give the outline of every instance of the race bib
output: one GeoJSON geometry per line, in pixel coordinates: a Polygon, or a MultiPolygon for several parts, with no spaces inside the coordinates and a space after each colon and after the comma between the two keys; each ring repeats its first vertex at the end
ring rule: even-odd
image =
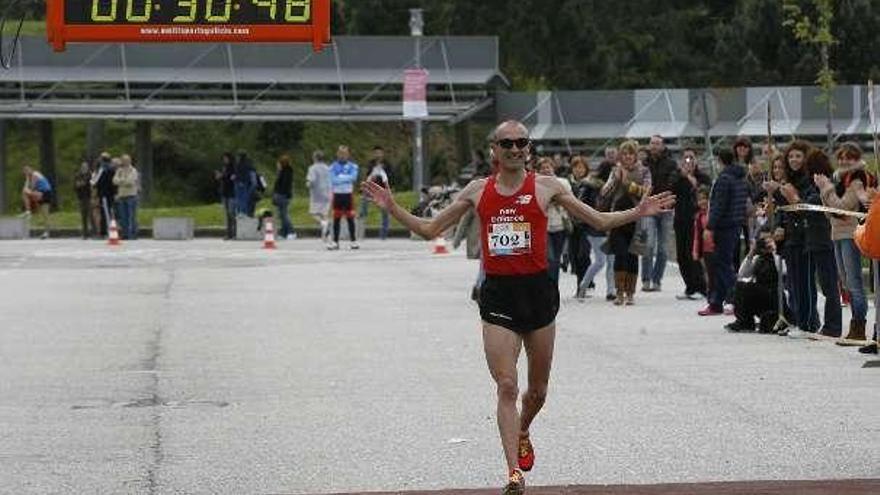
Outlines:
{"type": "Polygon", "coordinates": [[[494,223],[489,225],[488,238],[488,246],[490,256],[507,256],[527,254],[531,253],[531,227],[530,223],[494,223]]]}

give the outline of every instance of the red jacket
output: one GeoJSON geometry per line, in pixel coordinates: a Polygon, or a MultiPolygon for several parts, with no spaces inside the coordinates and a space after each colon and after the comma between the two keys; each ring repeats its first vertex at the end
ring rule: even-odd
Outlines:
{"type": "Polygon", "coordinates": [[[707,211],[702,210],[697,213],[694,222],[694,234],[692,252],[693,259],[697,260],[702,259],[704,254],[714,252],[714,241],[710,231],[707,228],[709,217],[707,211]]]}

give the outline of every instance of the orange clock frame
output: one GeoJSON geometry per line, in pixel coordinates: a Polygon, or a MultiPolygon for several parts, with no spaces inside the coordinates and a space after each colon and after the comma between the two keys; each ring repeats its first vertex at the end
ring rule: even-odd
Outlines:
{"type": "Polygon", "coordinates": [[[231,42],[241,43],[254,42],[311,42],[315,52],[320,51],[325,44],[330,42],[330,0],[311,0],[312,23],[290,25],[268,24],[236,24],[232,23],[202,24],[151,24],[147,23],[67,24],[65,18],[65,0],[47,0],[47,38],[55,51],[64,51],[67,42],[147,42],[151,43],[178,42],[188,43],[231,42]],[[148,35],[142,32],[145,26],[157,31],[148,35]],[[237,29],[246,29],[248,33],[232,33],[237,29]],[[209,32],[217,29],[228,31],[225,33],[209,32]]]}

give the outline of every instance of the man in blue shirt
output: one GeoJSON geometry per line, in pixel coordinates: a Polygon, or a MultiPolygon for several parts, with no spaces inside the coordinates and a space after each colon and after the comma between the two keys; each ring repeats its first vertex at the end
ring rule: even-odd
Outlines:
{"type": "Polygon", "coordinates": [[[723,166],[722,170],[711,191],[707,231],[710,231],[715,244],[714,263],[709,269],[714,273],[714,285],[710,290],[707,307],[697,313],[701,316],[723,315],[725,301],[735,285],[736,275],[734,256],[739,242],[739,233],[746,217],[748,190],[745,179],[745,169],[734,161],[733,151],[724,149],[720,152],[718,157],[723,166]]]}
{"type": "Polygon", "coordinates": [[[34,210],[39,210],[44,223],[45,230],[42,237],[44,239],[49,237],[49,209],[52,199],[53,190],[51,185],[47,178],[39,172],[33,169],[29,166],[22,167],[25,178],[25,183],[22,191],[22,195],[25,211],[23,216],[30,217],[34,210]]]}
{"type": "Polygon", "coordinates": [[[340,219],[344,216],[347,220],[351,249],[358,249],[359,247],[356,241],[355,218],[353,195],[354,187],[358,177],[358,165],[350,159],[350,149],[344,145],[340,145],[337,151],[337,159],[330,165],[330,178],[332,195],[333,223],[333,243],[327,247],[331,250],[339,250],[340,219]]]}

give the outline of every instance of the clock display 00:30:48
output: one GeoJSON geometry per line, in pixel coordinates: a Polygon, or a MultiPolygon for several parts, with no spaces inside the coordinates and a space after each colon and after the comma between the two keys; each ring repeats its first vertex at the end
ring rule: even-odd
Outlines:
{"type": "Polygon", "coordinates": [[[311,19],[311,0],[91,0],[91,10],[89,19],[91,23],[153,23],[167,21],[174,23],[227,23],[246,24],[250,22],[263,23],[308,23],[311,19]],[[172,18],[166,8],[170,6],[174,10],[172,18]],[[163,10],[160,15],[154,15],[163,10]]]}

